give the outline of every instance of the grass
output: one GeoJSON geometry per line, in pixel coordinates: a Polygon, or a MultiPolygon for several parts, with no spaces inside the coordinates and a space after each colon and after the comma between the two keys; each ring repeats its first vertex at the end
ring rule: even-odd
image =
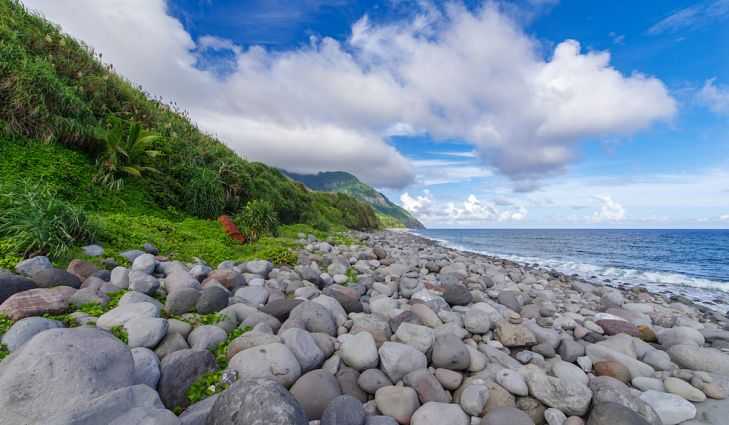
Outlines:
{"type": "Polygon", "coordinates": [[[126,344],[128,344],[128,335],[126,330],[122,325],[118,325],[111,328],[111,332],[115,337],[121,341],[126,344]]]}
{"type": "Polygon", "coordinates": [[[64,201],[51,189],[41,183],[32,183],[27,181],[17,187],[11,187],[0,183],[0,236],[9,242],[11,252],[21,253],[25,256],[46,255],[57,257],[65,255],[73,245],[93,241],[96,234],[96,227],[91,221],[84,210],[64,201]]]}
{"type": "Polygon", "coordinates": [[[247,326],[235,328],[228,336],[226,340],[211,350],[215,356],[218,366],[218,370],[201,375],[187,390],[187,397],[190,403],[193,404],[211,396],[224,390],[228,387],[222,380],[222,374],[228,366],[227,351],[230,344],[237,338],[252,329],[247,326]]]}
{"type": "MultiPolygon", "coordinates": [[[[5,316],[0,314],[0,338],[9,330],[13,323],[11,319],[5,316]]],[[[0,343],[0,361],[2,361],[5,357],[9,355],[9,351],[5,344],[0,343]]]]}

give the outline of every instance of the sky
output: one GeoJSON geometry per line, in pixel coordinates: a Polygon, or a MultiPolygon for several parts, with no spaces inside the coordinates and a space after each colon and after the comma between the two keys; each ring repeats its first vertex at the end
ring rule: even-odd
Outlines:
{"type": "Polygon", "coordinates": [[[296,172],[348,171],[375,187],[431,227],[729,228],[729,0],[596,2],[557,0],[486,1],[368,0],[23,0],[25,5],[53,21],[97,51],[121,74],[153,95],[181,105],[202,129],[216,136],[242,156],[296,172]]]}

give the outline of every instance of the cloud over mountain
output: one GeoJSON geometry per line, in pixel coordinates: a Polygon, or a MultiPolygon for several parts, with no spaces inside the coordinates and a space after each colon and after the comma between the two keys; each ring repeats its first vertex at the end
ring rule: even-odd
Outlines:
{"type": "Polygon", "coordinates": [[[584,52],[576,40],[560,42],[546,59],[540,52],[542,47],[496,5],[488,3],[474,12],[455,2],[442,9],[426,7],[410,19],[383,24],[375,23],[365,16],[355,22],[348,40],[313,37],[308,45],[277,52],[257,46],[238,46],[229,40],[203,36],[195,41],[180,22],[169,15],[164,0],[83,0],[60,2],[53,0],[25,0],[28,7],[35,8],[96,49],[124,75],[153,93],[183,105],[201,127],[221,137],[228,145],[248,157],[299,172],[344,169],[377,186],[402,187],[414,181],[413,164],[387,142],[392,133],[427,134],[437,139],[460,139],[473,145],[484,166],[489,166],[519,182],[528,182],[563,169],[573,158],[574,145],[585,138],[616,134],[629,134],[673,116],[677,105],[660,80],[638,73],[625,75],[611,67],[608,52],[584,52]],[[215,66],[201,67],[200,55],[211,50],[228,52],[223,59],[229,63],[223,76],[215,66]]]}

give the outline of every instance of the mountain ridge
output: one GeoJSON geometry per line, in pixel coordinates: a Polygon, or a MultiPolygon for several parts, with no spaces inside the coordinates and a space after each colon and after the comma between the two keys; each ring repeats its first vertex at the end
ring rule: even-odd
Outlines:
{"type": "Polygon", "coordinates": [[[344,193],[366,202],[381,214],[391,218],[408,228],[421,229],[426,228],[421,222],[406,210],[389,200],[385,195],[368,185],[362,182],[355,176],[350,173],[342,171],[327,171],[314,174],[303,174],[280,170],[288,177],[302,184],[314,191],[344,193]]]}

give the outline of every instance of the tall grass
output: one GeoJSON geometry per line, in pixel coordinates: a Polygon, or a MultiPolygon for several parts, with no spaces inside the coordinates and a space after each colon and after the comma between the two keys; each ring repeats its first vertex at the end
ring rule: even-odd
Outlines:
{"type": "Polygon", "coordinates": [[[67,253],[75,244],[92,241],[96,233],[95,227],[82,209],[78,208],[59,198],[51,189],[41,184],[26,183],[23,188],[15,189],[0,186],[0,237],[9,241],[11,248],[25,256],[40,255],[49,255],[53,257],[60,257],[67,253]]]}

